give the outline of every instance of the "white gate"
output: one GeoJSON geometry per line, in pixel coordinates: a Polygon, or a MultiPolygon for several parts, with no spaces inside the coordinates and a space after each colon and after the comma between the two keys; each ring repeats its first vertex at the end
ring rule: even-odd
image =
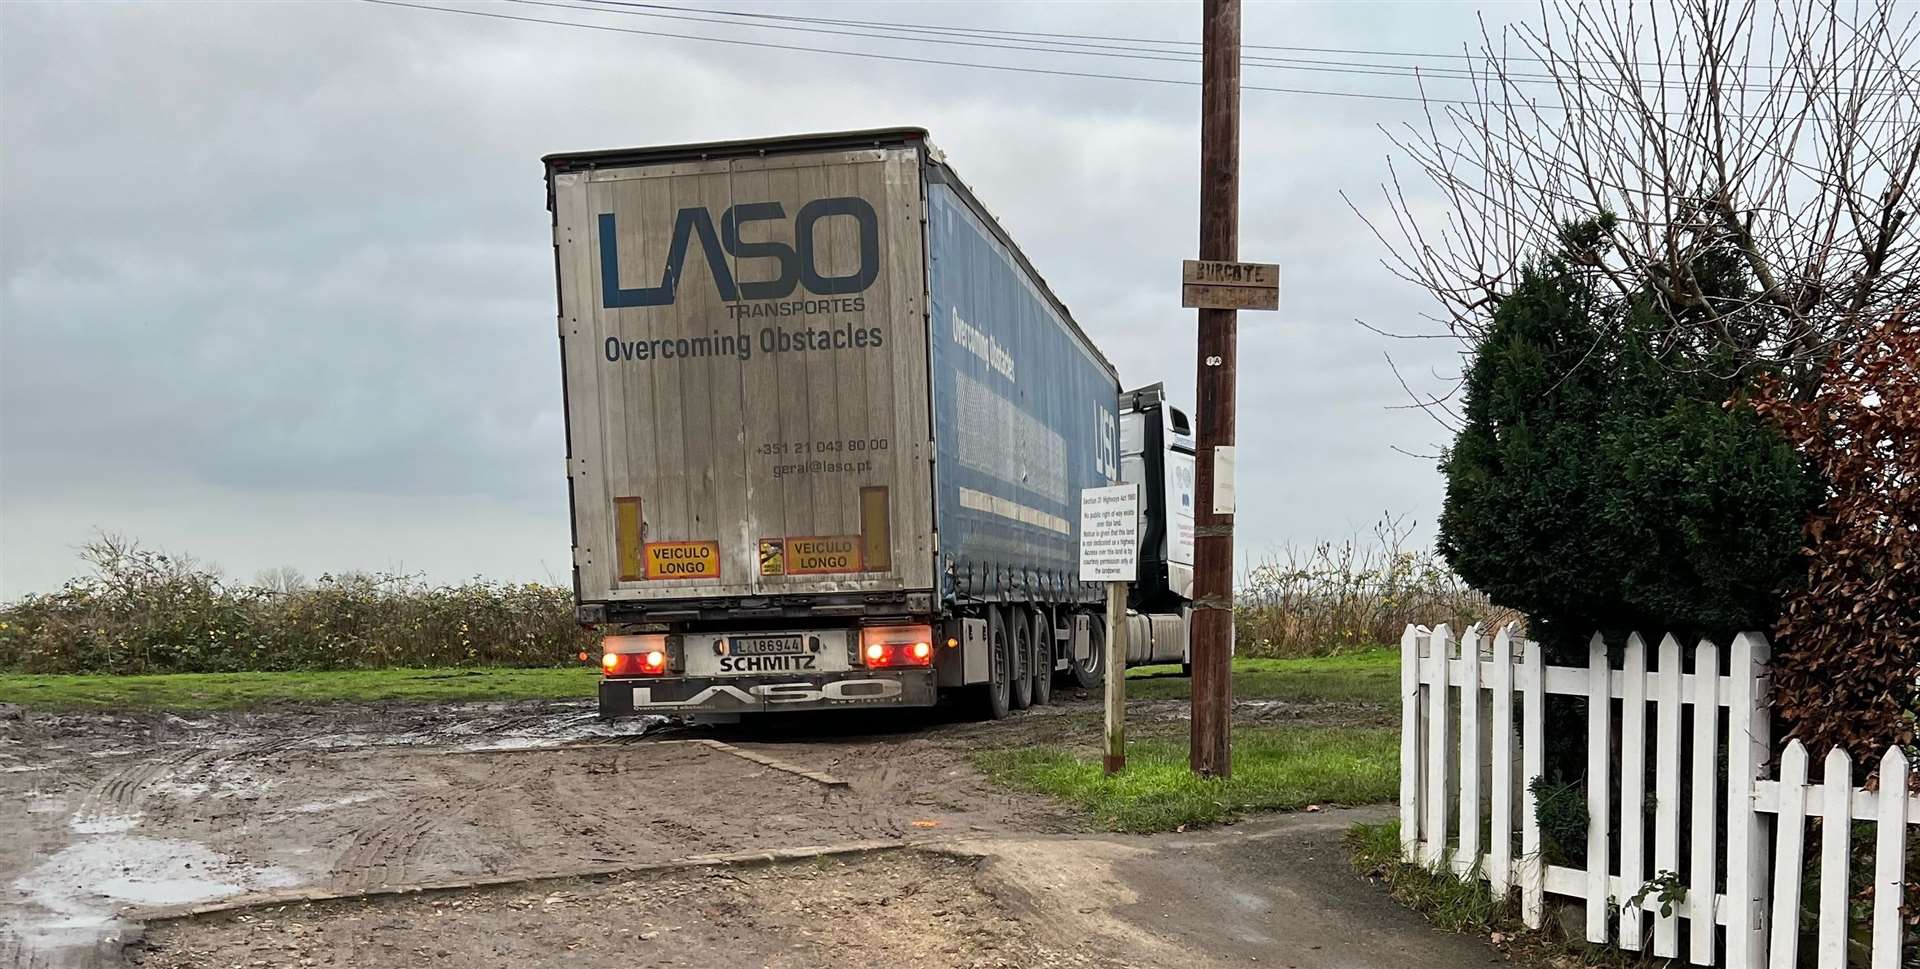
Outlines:
{"type": "Polygon", "coordinates": [[[1854,821],[1876,822],[1871,929],[1873,969],[1899,966],[1904,930],[1900,912],[1908,824],[1920,822],[1920,801],[1907,794],[1908,759],[1898,747],[1885,752],[1875,792],[1851,786],[1851,759],[1837,748],[1826,756],[1822,783],[1808,784],[1808,753],[1797,740],[1785,747],[1778,779],[1771,779],[1765,637],[1750,633],[1735,637],[1722,674],[1720,646],[1702,641],[1687,672],[1679,642],[1668,635],[1654,651],[1636,634],[1625,643],[1622,668],[1612,669],[1604,640],[1593,636],[1587,668],[1545,666],[1539,644],[1514,636],[1510,627],[1490,636],[1471,626],[1457,639],[1445,625],[1407,628],[1402,640],[1401,839],[1406,858],[1488,881],[1499,895],[1518,888],[1527,925],[1542,925],[1548,894],[1584,900],[1586,939],[1667,957],[1685,954],[1691,963],[1742,969],[1795,966],[1799,944],[1806,818],[1821,820],[1817,963],[1823,969],[1845,967],[1848,938],[1849,839],[1854,821]],[[1587,776],[1609,782],[1586,785],[1585,869],[1544,863],[1533,781],[1542,775],[1547,727],[1544,698],[1550,694],[1586,698],[1587,776]]]}

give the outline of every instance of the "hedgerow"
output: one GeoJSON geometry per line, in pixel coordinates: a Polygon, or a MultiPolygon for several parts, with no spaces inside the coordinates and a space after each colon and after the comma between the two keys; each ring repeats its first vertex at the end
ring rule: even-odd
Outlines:
{"type": "Polygon", "coordinates": [[[407,666],[547,666],[578,662],[578,652],[591,649],[592,636],[575,624],[572,591],[548,585],[474,580],[458,585],[433,585],[413,576],[379,573],[328,574],[310,582],[284,570],[264,581],[234,583],[189,556],[165,554],[113,536],[102,536],[82,548],[91,571],[52,593],[27,596],[0,609],[0,669],[18,672],[96,672],[129,673],[321,670],[407,666]]]}

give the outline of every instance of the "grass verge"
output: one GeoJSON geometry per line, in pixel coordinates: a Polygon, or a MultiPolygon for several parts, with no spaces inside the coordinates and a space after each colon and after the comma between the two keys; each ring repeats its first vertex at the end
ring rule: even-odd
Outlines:
{"type": "Polygon", "coordinates": [[[475,701],[594,697],[600,673],[596,666],[529,669],[390,669],[314,672],[99,675],[0,674],[0,701],[42,708],[66,709],[131,708],[187,710],[229,709],[281,702],[316,703],[396,700],[475,701]]]}
{"type": "Polygon", "coordinates": [[[1297,809],[1316,803],[1362,804],[1390,800],[1398,791],[1398,737],[1395,731],[1371,729],[1254,727],[1235,730],[1232,777],[1224,780],[1198,778],[1190,772],[1185,738],[1148,738],[1128,743],[1128,770],[1114,777],[1105,777],[1098,757],[1083,758],[1057,746],[984,751],[975,755],[975,765],[999,782],[1015,788],[1053,796],[1087,811],[1100,826],[1117,831],[1145,833],[1222,822],[1248,811],[1297,809]]]}
{"type": "MultiPolygon", "coordinates": [[[[1236,658],[1233,662],[1233,686],[1236,699],[1272,699],[1293,702],[1362,702],[1386,705],[1396,703],[1399,695],[1399,650],[1383,648],[1352,652],[1332,656],[1279,659],[1236,658]]],[[[1191,696],[1191,680],[1179,675],[1178,665],[1137,667],[1128,671],[1128,699],[1185,699],[1191,696]]]]}
{"type": "Polygon", "coordinates": [[[1478,877],[1461,878],[1401,860],[1400,823],[1394,820],[1376,824],[1356,824],[1345,838],[1356,870],[1383,884],[1397,901],[1422,914],[1436,926],[1451,932],[1491,936],[1498,942],[1523,931],[1516,897],[1495,898],[1487,882],[1478,877]]]}

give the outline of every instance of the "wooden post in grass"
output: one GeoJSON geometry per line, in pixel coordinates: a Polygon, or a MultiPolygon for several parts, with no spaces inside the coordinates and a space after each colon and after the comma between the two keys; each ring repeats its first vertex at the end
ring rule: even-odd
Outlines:
{"type": "Polygon", "coordinates": [[[1128,586],[1127,582],[1107,582],[1106,587],[1106,617],[1108,633],[1106,637],[1104,662],[1106,673],[1104,688],[1105,702],[1105,773],[1111,776],[1125,769],[1125,672],[1128,647],[1127,610],[1128,586]]]}
{"type": "Polygon", "coordinates": [[[1137,576],[1139,545],[1139,487],[1133,483],[1082,490],[1079,541],[1080,578],[1084,582],[1103,582],[1106,588],[1105,685],[1105,772],[1112,775],[1124,768],[1125,679],[1127,650],[1127,605],[1129,585],[1137,576]]]}

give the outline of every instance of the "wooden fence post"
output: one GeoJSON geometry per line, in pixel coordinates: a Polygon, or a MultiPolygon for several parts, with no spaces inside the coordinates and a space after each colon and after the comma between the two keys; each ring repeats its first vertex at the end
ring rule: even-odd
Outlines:
{"type": "Polygon", "coordinates": [[[1876,854],[1873,890],[1872,941],[1872,969],[1897,969],[1901,965],[1903,925],[1901,909],[1905,884],[1905,850],[1908,819],[1908,759],[1903,749],[1897,744],[1890,747],[1882,759],[1879,775],[1876,854]]]}
{"type": "Polygon", "coordinates": [[[1769,648],[1765,638],[1756,633],[1740,633],[1733,641],[1730,662],[1729,692],[1727,831],[1727,941],[1726,964],[1729,969],[1762,969],[1766,964],[1766,926],[1765,883],[1767,839],[1763,819],[1753,803],[1753,791],[1769,760],[1771,743],[1769,701],[1761,687],[1765,679],[1769,648]]]}
{"type": "Polygon", "coordinates": [[[1772,929],[1767,964],[1772,969],[1792,969],[1797,966],[1803,881],[1805,875],[1804,838],[1808,799],[1808,753],[1803,743],[1797,738],[1788,744],[1781,763],[1772,895],[1772,929]]]}
{"type": "Polygon", "coordinates": [[[1421,628],[1409,623],[1404,630],[1401,641],[1401,681],[1400,822],[1401,859],[1413,861],[1420,839],[1420,817],[1422,713],[1420,663],[1420,645],[1425,636],[1421,628]]]}
{"type": "Polygon", "coordinates": [[[1698,965],[1711,965],[1714,960],[1716,878],[1719,820],[1717,808],[1719,679],[1717,644],[1703,640],[1696,649],[1693,706],[1691,857],[1688,882],[1689,962],[1698,965]]]}
{"type": "Polygon", "coordinates": [[[1449,661],[1453,653],[1451,629],[1447,624],[1433,627],[1429,641],[1429,655],[1427,659],[1429,714],[1426,725],[1428,758],[1426,775],[1427,789],[1424,796],[1426,815],[1422,863],[1438,869],[1446,862],[1448,786],[1449,766],[1448,759],[1449,661]]]}
{"type": "Polygon", "coordinates": [[[1528,927],[1537,929],[1543,927],[1545,910],[1545,870],[1538,817],[1538,797],[1534,784],[1544,775],[1544,665],[1540,643],[1529,639],[1523,643],[1523,660],[1519,679],[1522,692],[1522,779],[1524,794],[1524,808],[1522,820],[1522,869],[1521,876],[1523,921],[1528,927]]]}
{"type": "Polygon", "coordinates": [[[1822,856],[1820,868],[1817,955],[1819,969],[1845,969],[1847,962],[1847,934],[1852,793],[1851,760],[1844,750],[1834,746],[1824,759],[1821,825],[1822,856]]]}
{"type": "Polygon", "coordinates": [[[1586,795],[1589,818],[1586,857],[1586,937],[1588,942],[1603,943],[1607,941],[1607,917],[1609,896],[1611,735],[1611,703],[1610,670],[1605,642],[1597,631],[1590,639],[1587,680],[1587,762],[1586,795]]]}
{"type": "MultiPolygon", "coordinates": [[[[1620,817],[1620,878],[1625,891],[1630,897],[1644,881],[1646,738],[1646,643],[1637,632],[1629,635],[1625,648],[1622,675],[1621,761],[1622,765],[1620,817]]],[[[1642,948],[1642,908],[1622,898],[1619,930],[1621,948],[1636,951],[1642,948]]]]}
{"type": "Polygon", "coordinates": [[[1495,898],[1505,899],[1512,884],[1513,791],[1512,786],[1515,770],[1513,754],[1513,676],[1512,633],[1514,625],[1510,622],[1495,635],[1492,648],[1491,685],[1492,702],[1490,759],[1492,771],[1490,805],[1490,862],[1488,875],[1495,898]]]}
{"type": "MultiPolygon", "coordinates": [[[[1679,873],[1678,832],[1681,805],[1680,766],[1681,709],[1683,703],[1681,646],[1673,636],[1667,633],[1660,644],[1658,673],[1655,686],[1656,702],[1656,734],[1661,740],[1656,749],[1655,784],[1655,837],[1654,866],[1656,875],[1663,872],[1679,873]]],[[[1655,923],[1653,952],[1657,957],[1672,958],[1678,953],[1678,915],[1683,909],[1676,907],[1676,914],[1658,917],[1655,923]]]]}
{"type": "Polygon", "coordinates": [[[1481,738],[1480,701],[1480,659],[1481,629],[1477,623],[1468,627],[1461,642],[1460,654],[1464,665],[1464,674],[1460,694],[1459,832],[1453,865],[1456,872],[1464,874],[1474,870],[1480,862],[1480,752],[1481,738]]]}

